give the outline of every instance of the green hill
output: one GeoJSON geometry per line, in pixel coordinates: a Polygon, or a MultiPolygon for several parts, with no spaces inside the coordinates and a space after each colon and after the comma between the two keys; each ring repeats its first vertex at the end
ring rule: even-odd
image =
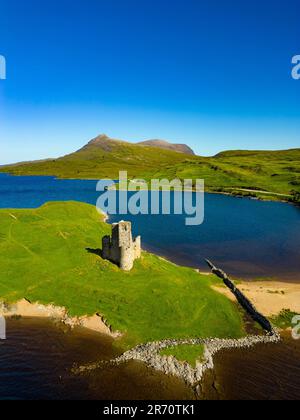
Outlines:
{"type": "Polygon", "coordinates": [[[160,175],[166,177],[173,178],[177,177],[181,179],[197,178],[204,179],[207,191],[223,192],[233,194],[254,196],[262,198],[297,201],[299,200],[300,186],[300,149],[282,151],[227,151],[210,158],[199,157],[194,161],[186,159],[183,163],[179,163],[170,168],[165,168],[160,175]]]}
{"type": "Polygon", "coordinates": [[[58,159],[35,162],[31,162],[1,167],[0,171],[5,172],[9,172],[16,175],[50,175],[57,176],[61,178],[81,178],[100,179],[106,177],[113,179],[117,179],[120,170],[128,171],[129,177],[151,177],[153,172],[163,170],[163,168],[169,165],[175,165],[184,161],[186,157],[185,154],[166,149],[159,149],[156,147],[140,145],[111,139],[104,135],[101,135],[91,141],[81,149],[76,152],[58,159]]]}
{"type": "Polygon", "coordinates": [[[160,148],[157,142],[148,144],[134,144],[118,140],[113,140],[104,135],[94,139],[81,149],[76,152],[58,159],[23,163],[1,167],[0,172],[7,172],[17,175],[51,175],[64,178],[99,179],[106,177],[113,179],[117,179],[120,170],[127,170],[130,178],[143,178],[147,180],[155,178],[205,179],[206,191],[224,192],[232,194],[253,196],[262,198],[299,201],[300,187],[300,149],[281,151],[231,151],[223,152],[213,157],[202,157],[175,151],[164,147],[160,148]]]}
{"type": "Polygon", "coordinates": [[[218,278],[198,274],[195,270],[177,266],[150,253],[143,253],[142,259],[136,262],[133,270],[127,273],[90,251],[100,248],[101,237],[110,232],[111,227],[103,222],[95,207],[80,203],[71,202],[67,203],[49,203],[38,209],[32,210],[0,210],[0,261],[1,269],[0,292],[0,301],[12,303],[25,298],[31,301],[66,307],[70,315],[75,316],[90,315],[102,313],[115,330],[125,333],[121,345],[127,348],[140,343],[168,338],[217,337],[241,337],[244,333],[242,316],[237,306],[225,297],[211,289],[211,285],[219,282],[218,278]]]}

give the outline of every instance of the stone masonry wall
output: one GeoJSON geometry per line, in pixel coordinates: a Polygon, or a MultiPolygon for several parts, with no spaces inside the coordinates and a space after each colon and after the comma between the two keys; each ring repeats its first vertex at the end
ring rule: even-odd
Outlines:
{"type": "Polygon", "coordinates": [[[112,237],[105,236],[102,241],[102,254],[103,258],[108,260],[119,266],[122,270],[126,271],[130,271],[133,267],[135,260],[141,258],[141,238],[139,237],[133,240],[131,231],[132,227],[130,222],[126,222],[122,221],[122,222],[112,225],[112,237]]]}

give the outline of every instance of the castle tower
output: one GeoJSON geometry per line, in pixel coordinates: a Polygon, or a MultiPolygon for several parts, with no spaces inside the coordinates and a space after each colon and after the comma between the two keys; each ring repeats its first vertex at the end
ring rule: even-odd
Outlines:
{"type": "Polygon", "coordinates": [[[135,260],[141,258],[141,238],[139,237],[133,240],[132,235],[132,227],[130,222],[121,221],[121,222],[112,225],[112,237],[105,236],[102,241],[102,254],[103,258],[108,260],[118,265],[122,270],[126,271],[130,271],[133,267],[135,260]]]}

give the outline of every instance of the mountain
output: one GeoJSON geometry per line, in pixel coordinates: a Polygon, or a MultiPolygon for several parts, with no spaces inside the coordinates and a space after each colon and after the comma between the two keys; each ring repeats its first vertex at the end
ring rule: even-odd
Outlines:
{"type": "MultiPolygon", "coordinates": [[[[195,155],[194,151],[188,146],[184,144],[173,144],[164,140],[146,140],[148,141],[139,142],[134,145],[152,147],[189,155],[195,155]]],[[[99,135],[99,136],[92,140],[86,145],[81,150],[93,147],[98,147],[107,152],[112,152],[117,146],[133,144],[122,140],[113,139],[104,134],[99,135]]]]}
{"type": "Polygon", "coordinates": [[[163,143],[163,147],[158,148],[158,144],[161,145],[161,141],[150,141],[150,145],[143,142],[139,144],[130,143],[120,140],[111,139],[105,135],[100,135],[89,142],[78,151],[57,159],[51,159],[43,161],[28,162],[11,165],[1,166],[0,171],[17,175],[49,175],[61,178],[94,179],[118,179],[119,171],[127,171],[129,178],[156,179],[204,179],[206,191],[224,192],[229,194],[248,195],[270,199],[289,200],[300,194],[300,149],[280,151],[246,151],[240,150],[223,152],[213,157],[203,157],[172,150],[163,143]]]}
{"type": "Polygon", "coordinates": [[[195,155],[194,151],[188,146],[184,144],[173,144],[168,142],[164,140],[147,140],[149,141],[145,141],[138,143],[138,144],[142,146],[147,146],[154,147],[162,149],[172,150],[177,152],[186,154],[191,155],[195,155]]]}
{"type": "Polygon", "coordinates": [[[117,179],[120,171],[128,171],[129,177],[141,177],[146,178],[154,176],[157,173],[165,172],[167,168],[182,163],[187,159],[196,159],[196,156],[189,155],[165,148],[158,151],[157,147],[149,146],[145,147],[140,145],[110,138],[104,134],[93,139],[80,149],[75,152],[57,159],[49,159],[44,161],[28,162],[24,162],[17,164],[4,166],[0,167],[0,172],[8,172],[17,175],[47,175],[56,176],[62,178],[72,178],[95,179],[106,178],[117,179]]]}
{"type": "Polygon", "coordinates": [[[78,151],[75,153],[81,152],[87,150],[100,150],[100,149],[104,151],[109,153],[114,151],[114,150],[120,146],[125,145],[130,145],[131,143],[121,140],[113,139],[104,134],[101,134],[95,138],[90,141],[78,151]]]}

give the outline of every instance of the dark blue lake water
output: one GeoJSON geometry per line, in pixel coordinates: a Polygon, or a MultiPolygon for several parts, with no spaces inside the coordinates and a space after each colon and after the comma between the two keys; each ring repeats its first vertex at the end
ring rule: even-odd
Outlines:
{"type": "MultiPolygon", "coordinates": [[[[155,252],[178,263],[206,270],[204,259],[209,258],[234,276],[251,278],[258,277],[275,277],[282,280],[300,280],[300,208],[288,204],[271,202],[265,202],[220,195],[205,194],[205,221],[201,226],[185,226],[185,215],[166,215],[111,216],[110,221],[117,221],[125,218],[133,223],[134,234],[142,234],[143,246],[147,250],[155,252]]],[[[49,201],[64,201],[75,200],[95,205],[100,193],[96,191],[96,181],[82,180],[58,180],[52,177],[15,177],[0,173],[0,208],[36,208],[49,201]]]]}

